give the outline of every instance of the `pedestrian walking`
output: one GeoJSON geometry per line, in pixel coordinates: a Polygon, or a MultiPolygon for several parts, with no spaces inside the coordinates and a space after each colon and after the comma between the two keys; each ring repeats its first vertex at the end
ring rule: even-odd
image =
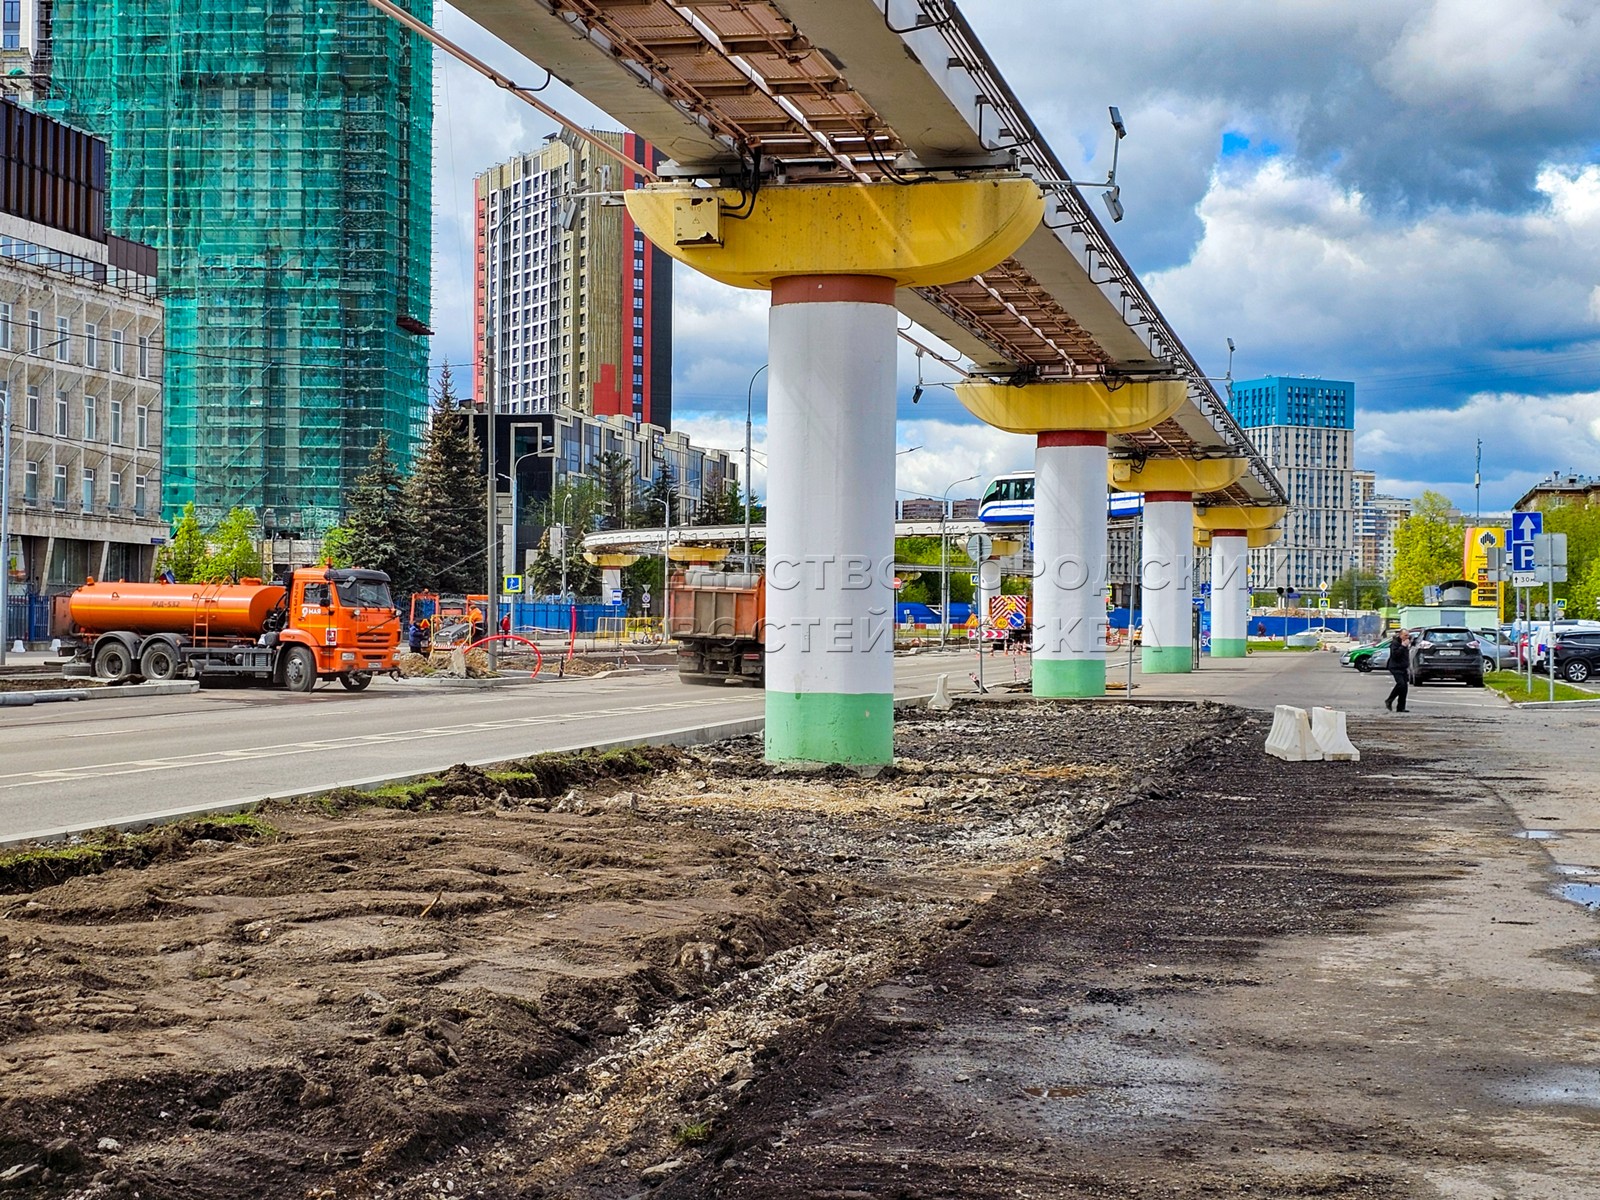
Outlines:
{"type": "Polygon", "coordinates": [[[1397,631],[1390,643],[1387,668],[1393,679],[1393,687],[1385,702],[1386,709],[1403,713],[1407,711],[1406,705],[1408,689],[1408,667],[1410,651],[1410,636],[1404,631],[1397,631]]]}
{"type": "Polygon", "coordinates": [[[502,616],[499,626],[499,630],[502,636],[510,636],[512,626],[510,614],[507,613],[502,616]]]}

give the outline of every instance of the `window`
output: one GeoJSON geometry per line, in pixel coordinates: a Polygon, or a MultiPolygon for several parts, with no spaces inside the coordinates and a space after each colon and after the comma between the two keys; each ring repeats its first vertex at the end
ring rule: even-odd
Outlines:
{"type": "Polygon", "coordinates": [[[149,408],[144,405],[138,405],[136,409],[136,448],[146,450],[149,446],[149,424],[148,420],[149,408]]]}
{"type": "Polygon", "coordinates": [[[99,439],[98,422],[98,402],[96,397],[87,395],[84,398],[84,440],[93,441],[99,439]]]}
{"type": "Polygon", "coordinates": [[[123,332],[119,330],[113,330],[110,335],[111,349],[111,364],[112,370],[121,373],[124,369],[123,346],[123,332]]]}
{"type": "Polygon", "coordinates": [[[55,432],[57,436],[66,437],[69,433],[69,402],[66,393],[58,393],[56,398],[55,415],[55,432]]]}
{"type": "Polygon", "coordinates": [[[27,461],[24,467],[24,501],[29,504],[38,504],[38,489],[39,465],[37,461],[27,461]]]}
{"type": "Polygon", "coordinates": [[[87,322],[85,326],[84,357],[84,364],[91,368],[98,367],[98,329],[96,324],[87,322]]]}
{"type": "Polygon", "coordinates": [[[0,350],[7,351],[12,350],[12,307],[10,303],[0,302],[0,350]]]}
{"type": "Polygon", "coordinates": [[[138,373],[141,378],[150,378],[150,340],[148,336],[141,336],[138,340],[138,373]]]}
{"type": "Polygon", "coordinates": [[[28,332],[28,353],[35,355],[39,354],[42,343],[41,316],[39,310],[29,309],[28,314],[29,327],[28,332]]]}
{"type": "Polygon", "coordinates": [[[123,441],[123,406],[120,400],[112,399],[109,403],[109,415],[110,427],[108,440],[114,444],[121,445],[123,441]]]}
{"type": "Polygon", "coordinates": [[[54,469],[54,479],[53,500],[55,504],[64,506],[67,501],[68,479],[68,468],[64,465],[56,465],[54,469]]]}
{"type": "Polygon", "coordinates": [[[82,505],[84,512],[93,511],[96,497],[95,492],[96,475],[94,469],[85,467],[82,473],[82,505]]]}
{"type": "Polygon", "coordinates": [[[135,476],[134,503],[134,511],[136,515],[144,515],[146,504],[147,477],[141,474],[135,476]]]}
{"type": "Polygon", "coordinates": [[[29,432],[40,433],[41,411],[41,405],[39,389],[35,386],[31,386],[27,389],[26,406],[26,427],[29,432]]]}
{"type": "Polygon", "coordinates": [[[108,506],[113,509],[120,509],[122,502],[121,490],[122,486],[122,476],[120,472],[112,472],[109,477],[108,498],[108,506]]]}
{"type": "Polygon", "coordinates": [[[70,362],[71,337],[70,332],[70,317],[57,317],[56,359],[61,362],[70,362]]]}

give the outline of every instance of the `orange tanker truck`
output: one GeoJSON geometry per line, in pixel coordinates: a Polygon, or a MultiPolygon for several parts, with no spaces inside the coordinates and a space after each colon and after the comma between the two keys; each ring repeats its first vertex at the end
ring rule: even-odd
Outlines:
{"type": "Polygon", "coordinates": [[[74,656],[66,672],[118,682],[138,677],[155,682],[180,678],[251,678],[299,692],[310,692],[319,679],[338,679],[347,690],[360,691],[369,684],[374,673],[392,670],[401,630],[386,574],[370,570],[314,568],[297,570],[281,583],[247,579],[237,584],[90,583],[71,594],[68,606],[70,624],[62,643],[74,656]]]}

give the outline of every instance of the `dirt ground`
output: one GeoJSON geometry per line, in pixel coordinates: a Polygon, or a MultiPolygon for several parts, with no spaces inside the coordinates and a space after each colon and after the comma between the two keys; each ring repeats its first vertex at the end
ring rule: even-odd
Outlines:
{"type": "Polygon", "coordinates": [[[1509,831],[1492,795],[1413,751],[1370,750],[1360,764],[1283,764],[1262,756],[1263,716],[1210,705],[1042,705],[1024,702],[906,715],[897,728],[898,766],[877,778],[770,770],[754,741],[625,757],[567,778],[535,764],[498,781],[458,768],[428,798],[429,810],[273,808],[263,815],[278,834],[245,844],[202,838],[181,855],[0,897],[0,1186],[43,1197],[744,1197],[1442,1196],[1580,1196],[1594,1189],[1590,1142],[1600,1123],[1594,985],[1600,954],[1551,949],[1522,988],[1489,977],[1484,946],[1530,927],[1487,847],[1509,831]],[[1493,898],[1482,921],[1446,917],[1457,891],[1493,898]],[[1435,919],[1457,940],[1421,936],[1435,919]]]}

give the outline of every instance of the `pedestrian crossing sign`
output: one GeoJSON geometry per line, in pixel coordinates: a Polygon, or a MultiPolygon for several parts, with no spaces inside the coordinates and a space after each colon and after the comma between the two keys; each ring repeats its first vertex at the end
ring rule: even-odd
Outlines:
{"type": "Polygon", "coordinates": [[[508,575],[503,577],[503,583],[502,592],[512,594],[520,594],[523,590],[523,575],[508,575]]]}

